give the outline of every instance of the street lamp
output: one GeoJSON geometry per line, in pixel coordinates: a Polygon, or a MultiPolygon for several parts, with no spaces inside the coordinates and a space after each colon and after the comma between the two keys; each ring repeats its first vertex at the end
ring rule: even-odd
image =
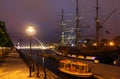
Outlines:
{"type": "Polygon", "coordinates": [[[29,76],[31,77],[32,66],[31,63],[32,65],[31,58],[31,54],[32,56],[31,51],[31,40],[33,35],[35,35],[36,31],[34,27],[32,26],[28,26],[26,30],[25,31],[28,36],[29,34],[30,43],[30,47],[29,60],[29,76]]]}

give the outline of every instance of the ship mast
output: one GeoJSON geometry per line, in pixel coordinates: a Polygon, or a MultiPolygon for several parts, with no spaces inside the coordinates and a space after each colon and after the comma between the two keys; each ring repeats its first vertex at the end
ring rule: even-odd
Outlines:
{"type": "MultiPolygon", "coordinates": [[[[100,42],[99,37],[99,32],[100,28],[103,28],[104,23],[108,20],[111,15],[116,11],[116,8],[114,9],[113,10],[105,19],[102,24],[100,24],[99,19],[99,7],[98,0],[96,0],[96,16],[95,20],[96,24],[96,42],[98,47],[99,45],[99,40],[100,42]]],[[[105,30],[106,33],[109,34],[109,31],[105,30]]]]}
{"type": "Polygon", "coordinates": [[[78,4],[78,0],[76,0],[76,14],[75,18],[76,22],[76,28],[75,26],[76,32],[75,41],[75,45],[78,46],[79,46],[80,35],[79,26],[79,11],[78,4]]]}
{"type": "Polygon", "coordinates": [[[64,11],[62,7],[61,14],[61,26],[62,30],[61,39],[61,45],[64,45],[64,11]]]}
{"type": "Polygon", "coordinates": [[[99,41],[99,31],[100,27],[99,18],[99,10],[98,12],[99,9],[98,4],[98,0],[96,0],[96,16],[95,20],[96,24],[96,42],[98,45],[99,41]]]}

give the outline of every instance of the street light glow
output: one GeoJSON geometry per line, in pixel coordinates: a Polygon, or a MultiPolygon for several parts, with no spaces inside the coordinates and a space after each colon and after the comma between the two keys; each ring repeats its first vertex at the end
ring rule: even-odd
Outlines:
{"type": "Polygon", "coordinates": [[[28,26],[25,32],[30,36],[33,36],[36,32],[35,28],[33,26],[29,26],[29,28],[28,26]]]}
{"type": "Polygon", "coordinates": [[[114,46],[115,45],[114,42],[110,41],[109,44],[109,46],[114,46]]]}

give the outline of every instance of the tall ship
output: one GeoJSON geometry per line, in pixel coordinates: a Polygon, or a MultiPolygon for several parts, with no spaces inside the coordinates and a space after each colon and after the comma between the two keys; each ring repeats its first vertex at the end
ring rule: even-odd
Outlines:
{"type": "MultiPolygon", "coordinates": [[[[95,20],[96,30],[95,41],[91,41],[90,39],[84,40],[84,42],[80,42],[82,41],[81,28],[78,26],[82,25],[80,23],[80,19],[84,18],[82,17],[80,17],[79,14],[79,8],[78,6],[79,0],[76,0],[76,9],[75,14],[67,14],[70,15],[74,16],[74,20],[66,20],[64,19],[65,15],[64,13],[64,9],[61,10],[61,16],[62,14],[61,21],[61,26],[62,30],[61,35],[61,41],[59,45],[57,46],[56,47],[57,50],[62,53],[66,56],[70,55],[73,56],[71,55],[76,55],[76,57],[79,57],[79,55],[85,56],[84,57],[86,60],[86,56],[94,56],[95,58],[96,59],[104,63],[105,62],[110,63],[112,64],[116,58],[116,57],[113,55],[117,53],[117,58],[119,54],[119,52],[120,54],[119,49],[118,49],[114,46],[107,46],[108,42],[100,42],[100,33],[99,35],[100,29],[103,29],[103,25],[116,10],[115,8],[105,19],[102,24],[100,23],[99,16],[99,8],[98,4],[99,4],[98,0],[96,0],[96,15],[95,20]],[[70,22],[74,23],[68,26],[65,24],[68,23],[70,22]],[[108,58],[111,61],[107,61],[108,58]]],[[[104,30],[108,35],[109,33],[109,31],[105,30],[104,30]]],[[[114,45],[111,41],[110,45],[114,45]]]]}
{"type": "Polygon", "coordinates": [[[61,37],[61,45],[79,45],[79,43],[80,37],[79,39],[80,35],[79,22],[80,17],[79,16],[78,0],[76,0],[76,14],[64,14],[64,9],[62,9],[61,14],[62,18],[61,19],[61,26],[62,30],[61,37]],[[71,16],[76,17],[74,19],[70,20],[66,20],[64,19],[65,15],[67,16],[71,16]]]}

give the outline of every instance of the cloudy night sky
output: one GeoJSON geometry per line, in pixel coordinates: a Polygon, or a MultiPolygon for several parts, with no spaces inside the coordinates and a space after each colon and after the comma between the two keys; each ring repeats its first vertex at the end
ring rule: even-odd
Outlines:
{"type": "MultiPolygon", "coordinates": [[[[4,21],[6,25],[7,30],[14,44],[20,39],[22,39],[22,40],[25,44],[28,38],[26,34],[25,35],[25,30],[26,26],[31,25],[36,26],[34,27],[38,30],[37,31],[36,37],[42,41],[59,41],[60,39],[61,26],[59,20],[60,22],[61,18],[59,15],[61,14],[61,9],[63,8],[65,12],[65,14],[73,13],[74,15],[75,11],[75,0],[0,0],[0,21],[4,21]]],[[[111,39],[116,36],[120,36],[120,0],[99,0],[99,11],[100,23],[102,23],[109,14],[115,9],[117,10],[109,17],[109,18],[105,23],[103,27],[104,27],[103,31],[102,29],[100,34],[101,36],[101,38],[107,38],[111,39]],[[104,30],[108,30],[110,33],[109,35],[104,32],[104,30]]],[[[88,35],[92,35],[91,39],[92,37],[94,40],[95,32],[95,23],[94,19],[96,15],[95,14],[96,0],[79,0],[79,13],[80,17],[84,17],[80,21],[81,26],[78,26],[84,31],[83,33],[88,35]]]]}

